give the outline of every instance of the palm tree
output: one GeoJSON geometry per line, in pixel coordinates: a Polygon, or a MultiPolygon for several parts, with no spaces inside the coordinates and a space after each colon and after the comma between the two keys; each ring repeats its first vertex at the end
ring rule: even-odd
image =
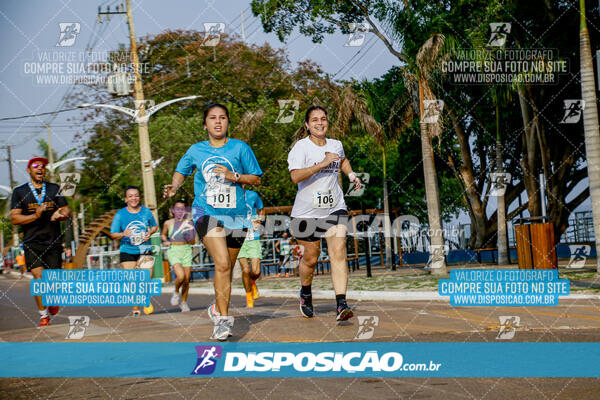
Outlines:
{"type": "Polygon", "coordinates": [[[249,143],[254,134],[260,126],[265,116],[264,108],[259,108],[258,110],[254,111],[247,110],[243,115],[237,126],[233,129],[233,133],[235,137],[243,137],[249,143]]]}
{"type": "Polygon", "coordinates": [[[370,104],[370,99],[365,92],[358,93],[353,90],[351,86],[347,86],[343,91],[336,108],[338,109],[338,117],[334,126],[334,132],[343,136],[343,132],[346,132],[353,117],[360,125],[376,142],[382,154],[383,184],[384,224],[385,256],[385,267],[391,267],[392,262],[391,234],[391,226],[389,214],[389,203],[387,181],[387,172],[385,144],[385,137],[383,127],[372,115],[370,104]]]}
{"type": "MultiPolygon", "coordinates": [[[[587,29],[585,9],[585,0],[580,0],[580,59],[582,99],[585,101],[585,109],[583,114],[584,132],[586,151],[587,167],[589,179],[589,190],[591,199],[594,227],[597,237],[600,232],[600,134],[598,126],[598,116],[596,102],[594,71],[588,30],[587,29]]],[[[597,273],[600,273],[600,240],[596,239],[597,265],[597,273]]]]}
{"type": "MultiPolygon", "coordinates": [[[[497,196],[497,237],[498,259],[498,265],[505,265],[509,263],[508,251],[508,244],[506,222],[505,190],[502,190],[497,196]]],[[[501,136],[500,129],[500,102],[508,99],[509,94],[508,90],[501,92],[500,87],[496,86],[493,88],[496,117],[496,170],[504,183],[504,177],[501,136]],[[499,97],[503,95],[504,99],[499,97]]]]}
{"type": "Polygon", "coordinates": [[[421,47],[417,53],[416,62],[418,90],[419,96],[419,108],[421,119],[421,138],[426,197],[430,232],[431,274],[436,275],[447,274],[447,269],[444,248],[444,238],[442,228],[440,199],[432,143],[432,137],[437,137],[441,135],[441,130],[442,119],[440,115],[435,123],[424,123],[423,120],[425,115],[424,100],[436,100],[430,86],[430,82],[444,48],[445,37],[440,34],[433,34],[421,47]]]}

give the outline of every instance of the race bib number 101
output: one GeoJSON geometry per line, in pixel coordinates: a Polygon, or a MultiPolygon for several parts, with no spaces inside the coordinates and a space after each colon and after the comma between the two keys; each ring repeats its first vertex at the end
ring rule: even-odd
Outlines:
{"type": "Polygon", "coordinates": [[[211,191],[207,191],[207,204],[215,208],[236,208],[236,191],[234,186],[222,186],[217,190],[211,191]]]}

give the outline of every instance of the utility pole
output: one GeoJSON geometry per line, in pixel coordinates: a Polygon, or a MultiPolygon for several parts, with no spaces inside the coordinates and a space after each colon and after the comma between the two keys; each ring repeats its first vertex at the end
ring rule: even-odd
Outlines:
{"type": "Polygon", "coordinates": [[[158,223],[157,203],[154,180],[154,171],[152,167],[152,160],[147,122],[143,120],[146,113],[145,106],[145,102],[142,84],[138,54],[133,20],[131,10],[131,0],[126,0],[126,4],[127,20],[129,28],[131,47],[131,52],[134,74],[134,89],[136,110],[142,122],[138,124],[138,130],[140,146],[141,164],[143,183],[145,206],[151,210],[158,223]]]}
{"type": "Polygon", "coordinates": [[[126,0],[126,11],[108,12],[98,12],[98,16],[103,15],[109,16],[115,14],[126,14],[129,31],[132,61],[134,76],[134,90],[136,113],[140,120],[138,124],[138,132],[140,145],[141,167],[143,185],[144,201],[144,205],[151,210],[158,223],[157,203],[154,179],[154,172],[152,166],[152,161],[147,121],[146,117],[145,103],[136,41],[134,26],[131,9],[131,0],[126,0]]]}
{"type": "MultiPolygon", "coordinates": [[[[11,196],[14,189],[13,168],[13,162],[12,157],[11,146],[6,146],[8,155],[9,171],[9,177],[11,192],[11,196]]],[[[13,224],[12,227],[13,245],[16,247],[20,246],[19,245],[19,239],[17,226],[13,224]]]]}
{"type": "Polygon", "coordinates": [[[245,43],[246,41],[245,30],[244,17],[244,13],[242,9],[241,14],[241,25],[243,41],[245,43]]]}
{"type": "MultiPolygon", "coordinates": [[[[48,151],[48,161],[50,165],[54,165],[54,161],[52,144],[51,131],[50,125],[46,125],[47,129],[47,133],[48,139],[47,143],[48,151]]],[[[53,168],[49,168],[48,172],[50,176],[50,181],[54,181],[54,173],[53,168]]]]}

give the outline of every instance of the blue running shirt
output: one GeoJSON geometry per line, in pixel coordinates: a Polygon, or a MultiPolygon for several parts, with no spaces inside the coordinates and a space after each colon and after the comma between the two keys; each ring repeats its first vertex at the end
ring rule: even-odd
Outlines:
{"type": "Polygon", "coordinates": [[[263,209],[264,205],[257,192],[250,190],[246,190],[245,193],[246,199],[247,213],[252,229],[249,228],[249,230],[245,240],[258,240],[260,237],[260,225],[257,220],[258,216],[257,211],[263,209]]]}
{"type": "Polygon", "coordinates": [[[143,254],[152,251],[150,240],[143,243],[140,241],[150,228],[156,226],[157,224],[150,210],[142,205],[138,213],[132,213],[128,211],[126,207],[119,210],[116,214],[111,225],[111,233],[119,233],[129,229],[134,233],[131,237],[123,237],[120,241],[120,252],[130,254],[143,254]]]}
{"type": "Polygon", "coordinates": [[[242,175],[247,174],[262,176],[262,171],[251,148],[245,142],[230,138],[224,146],[217,148],[210,146],[209,141],[204,141],[192,145],[180,160],[175,171],[185,176],[189,176],[196,170],[194,181],[194,188],[195,198],[193,204],[193,218],[195,223],[200,217],[206,215],[213,216],[223,223],[226,228],[233,229],[240,229],[249,227],[244,191],[241,184],[232,182],[216,175],[212,170],[218,165],[224,165],[232,172],[242,175]]]}

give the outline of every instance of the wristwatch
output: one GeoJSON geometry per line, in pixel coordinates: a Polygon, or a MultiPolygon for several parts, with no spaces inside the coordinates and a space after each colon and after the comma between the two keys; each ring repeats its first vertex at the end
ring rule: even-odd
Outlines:
{"type": "Polygon", "coordinates": [[[237,172],[234,173],[235,182],[238,182],[240,178],[241,175],[237,172]]]}

